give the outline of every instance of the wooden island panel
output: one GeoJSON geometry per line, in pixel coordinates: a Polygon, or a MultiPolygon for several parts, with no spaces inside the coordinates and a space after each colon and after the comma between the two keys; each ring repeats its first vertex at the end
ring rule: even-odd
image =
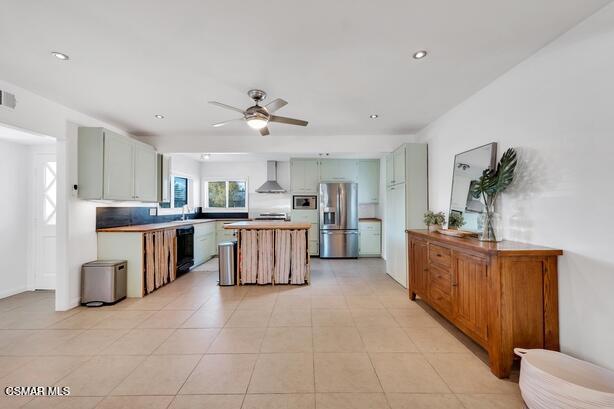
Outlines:
{"type": "Polygon", "coordinates": [[[515,347],[559,350],[557,257],[563,254],[561,250],[510,241],[495,243],[481,242],[474,238],[462,238],[447,236],[422,230],[408,230],[409,278],[409,296],[412,301],[418,296],[488,351],[491,371],[500,378],[509,376],[514,358],[513,351],[515,347]]]}
{"type": "MultiPolygon", "coordinates": [[[[237,281],[239,285],[251,283],[289,284],[285,282],[275,282],[275,271],[280,263],[287,266],[292,266],[290,270],[299,269],[304,273],[304,280],[303,275],[293,276],[290,271],[290,284],[310,284],[310,259],[308,245],[308,232],[312,224],[281,221],[243,221],[225,225],[224,229],[237,230],[237,250],[238,254],[237,271],[237,281]],[[266,259],[262,264],[258,259],[257,278],[254,282],[254,258],[249,264],[249,269],[243,270],[246,259],[248,240],[256,240],[256,246],[260,246],[260,240],[254,237],[261,237],[262,230],[272,233],[271,248],[267,250],[259,248],[256,252],[260,258],[266,255],[272,255],[271,259],[266,259]],[[285,257],[280,257],[280,247],[278,241],[282,235],[297,234],[301,234],[300,245],[292,240],[290,253],[285,257]],[[263,265],[270,266],[271,270],[262,268],[263,265]],[[300,260],[298,265],[290,260],[300,260]],[[260,274],[266,274],[265,278],[260,274]],[[300,281],[295,280],[299,277],[300,281]]],[[[253,254],[253,247],[248,254],[253,254]]]]}

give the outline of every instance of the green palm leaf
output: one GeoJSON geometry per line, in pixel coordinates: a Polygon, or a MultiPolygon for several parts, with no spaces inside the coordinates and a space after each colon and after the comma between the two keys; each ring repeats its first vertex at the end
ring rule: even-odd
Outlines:
{"type": "Polygon", "coordinates": [[[495,170],[491,169],[485,169],[482,175],[475,184],[472,185],[471,193],[474,198],[479,199],[483,193],[488,193],[492,190],[496,182],[495,174],[495,170]]]}
{"type": "Polygon", "coordinates": [[[495,194],[503,191],[512,183],[517,162],[516,152],[513,148],[509,148],[503,155],[498,165],[496,173],[495,194]]]}
{"type": "Polygon", "coordinates": [[[484,194],[490,197],[493,197],[504,190],[512,183],[515,169],[517,164],[517,156],[514,149],[510,147],[503,155],[497,166],[496,170],[490,169],[484,170],[482,175],[477,182],[472,186],[471,193],[474,198],[480,198],[480,196],[484,194]]]}

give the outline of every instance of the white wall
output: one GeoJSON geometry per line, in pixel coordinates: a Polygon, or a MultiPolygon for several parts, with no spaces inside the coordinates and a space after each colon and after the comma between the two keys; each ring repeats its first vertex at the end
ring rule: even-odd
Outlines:
{"type": "Polygon", "coordinates": [[[58,173],[57,258],[57,272],[56,309],[61,310],[69,309],[78,304],[80,289],[80,267],[84,262],[95,260],[97,255],[95,225],[95,203],[79,200],[72,190],[72,185],[77,183],[77,131],[79,126],[100,126],[125,135],[125,132],[107,123],[100,121],[30,92],[13,84],[0,80],[0,88],[16,95],[18,103],[16,109],[0,108],[0,122],[15,127],[56,138],[57,142],[58,173]]]}
{"type": "Polygon", "coordinates": [[[30,156],[29,146],[0,140],[0,176],[0,191],[3,197],[0,201],[0,298],[15,294],[26,290],[27,282],[27,267],[29,242],[27,225],[30,218],[28,214],[28,205],[30,197],[28,189],[31,175],[30,156]]]}
{"type": "MultiPolygon", "coordinates": [[[[290,212],[291,208],[291,193],[285,193],[278,194],[268,193],[256,193],[255,190],[261,186],[267,179],[267,170],[266,161],[244,161],[222,162],[202,162],[201,171],[202,181],[218,178],[236,178],[247,179],[248,183],[248,196],[250,216],[256,215],[262,211],[271,211],[290,212]]],[[[277,167],[277,180],[280,185],[289,192],[290,190],[290,167],[288,161],[279,161],[277,167]]],[[[203,193],[203,201],[205,196],[203,193]]]]}
{"type": "Polygon", "coordinates": [[[499,157],[510,145],[518,149],[520,162],[514,187],[502,196],[499,209],[503,215],[506,238],[560,248],[565,252],[559,263],[560,342],[564,352],[614,369],[614,257],[612,233],[614,229],[614,190],[612,164],[614,156],[614,117],[612,113],[612,97],[614,93],[614,4],[608,6],[573,29],[420,132],[419,138],[429,142],[430,201],[433,210],[445,210],[449,207],[452,167],[455,153],[493,141],[499,142],[499,157]]]}

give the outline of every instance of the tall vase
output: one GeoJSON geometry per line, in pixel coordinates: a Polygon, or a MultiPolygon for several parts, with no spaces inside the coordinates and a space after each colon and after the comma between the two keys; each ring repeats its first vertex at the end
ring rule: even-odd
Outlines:
{"type": "Polygon", "coordinates": [[[492,242],[497,242],[502,240],[501,218],[500,214],[493,211],[486,210],[482,213],[481,217],[482,227],[481,231],[478,235],[479,241],[492,242]]]}

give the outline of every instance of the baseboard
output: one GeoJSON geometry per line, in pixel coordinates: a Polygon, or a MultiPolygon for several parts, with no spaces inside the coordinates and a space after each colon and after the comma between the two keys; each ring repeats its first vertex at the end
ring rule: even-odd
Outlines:
{"type": "Polygon", "coordinates": [[[68,304],[64,305],[56,306],[56,311],[66,311],[74,308],[79,306],[80,304],[80,297],[76,297],[72,299],[71,299],[68,304]]]}
{"type": "Polygon", "coordinates": [[[22,287],[0,291],[0,299],[8,297],[17,294],[27,291],[29,289],[26,286],[22,287]]]}

